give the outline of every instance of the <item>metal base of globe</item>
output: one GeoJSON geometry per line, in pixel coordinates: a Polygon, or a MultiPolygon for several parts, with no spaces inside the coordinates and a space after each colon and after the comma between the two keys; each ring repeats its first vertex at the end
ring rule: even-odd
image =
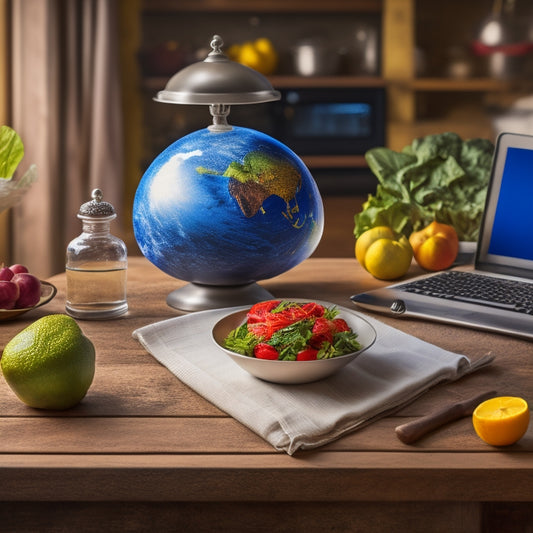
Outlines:
{"type": "Polygon", "coordinates": [[[273,295],[256,283],[252,283],[244,285],[231,285],[227,286],[205,285],[193,283],[189,283],[183,287],[175,290],[168,294],[166,302],[169,306],[182,311],[197,311],[245,305],[252,305],[260,301],[272,299],[273,295]]]}

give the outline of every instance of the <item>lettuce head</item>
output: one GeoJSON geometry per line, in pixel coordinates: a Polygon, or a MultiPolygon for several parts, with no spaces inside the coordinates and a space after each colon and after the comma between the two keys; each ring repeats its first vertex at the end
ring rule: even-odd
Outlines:
{"type": "Polygon", "coordinates": [[[0,179],[5,179],[10,180],[15,172],[24,155],[24,147],[20,136],[10,127],[4,125],[0,127],[0,179]]]}
{"type": "Polygon", "coordinates": [[[434,220],[454,226],[461,241],[477,241],[485,200],[494,149],[493,143],[485,139],[474,139],[463,141],[457,134],[448,132],[416,139],[399,153],[381,146],[367,151],[365,157],[370,169],[379,181],[375,195],[369,195],[361,212],[355,215],[354,235],[358,238],[364,231],[379,225],[388,226],[408,237],[412,232],[422,229],[434,220]]]}

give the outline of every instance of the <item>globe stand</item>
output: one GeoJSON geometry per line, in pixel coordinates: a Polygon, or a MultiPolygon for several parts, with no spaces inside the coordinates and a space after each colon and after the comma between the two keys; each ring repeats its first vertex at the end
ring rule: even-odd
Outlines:
{"type": "Polygon", "coordinates": [[[260,301],[272,299],[273,295],[265,289],[256,283],[252,283],[243,285],[230,285],[222,286],[191,283],[175,290],[168,294],[166,302],[169,306],[182,311],[197,311],[244,305],[251,305],[260,301]]]}

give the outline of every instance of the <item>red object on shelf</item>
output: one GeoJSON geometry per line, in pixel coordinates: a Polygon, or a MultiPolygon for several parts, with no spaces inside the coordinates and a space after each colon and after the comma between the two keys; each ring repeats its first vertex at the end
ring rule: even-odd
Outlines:
{"type": "Polygon", "coordinates": [[[533,51],[533,42],[520,42],[493,46],[489,46],[479,41],[473,41],[472,46],[473,52],[478,55],[486,56],[495,53],[503,53],[510,56],[518,56],[525,55],[533,51]]]}

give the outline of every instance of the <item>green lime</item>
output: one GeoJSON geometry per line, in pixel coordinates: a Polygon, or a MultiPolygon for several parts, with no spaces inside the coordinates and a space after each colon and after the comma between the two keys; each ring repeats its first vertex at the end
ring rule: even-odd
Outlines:
{"type": "Polygon", "coordinates": [[[85,336],[74,319],[64,314],[55,314],[46,316],[34,322],[11,339],[4,349],[0,363],[5,380],[22,402],[32,407],[47,409],[66,409],[75,405],[84,398],[93,380],[95,369],[95,351],[93,343],[85,336]]]}

